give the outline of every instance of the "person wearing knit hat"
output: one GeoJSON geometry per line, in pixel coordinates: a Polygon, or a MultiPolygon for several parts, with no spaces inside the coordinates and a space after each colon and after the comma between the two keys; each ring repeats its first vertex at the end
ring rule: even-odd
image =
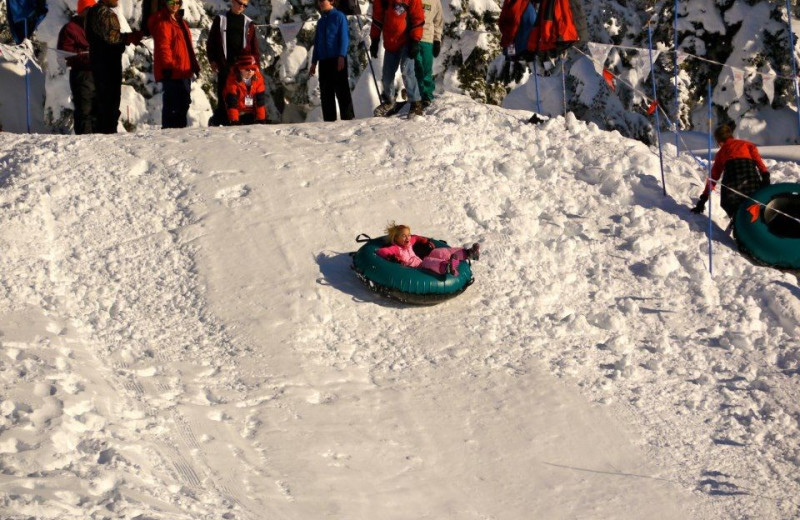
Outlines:
{"type": "Polygon", "coordinates": [[[65,61],[70,69],[69,81],[71,90],[74,109],[73,113],[74,131],[76,135],[93,133],[92,103],[94,99],[95,91],[94,82],[89,60],[89,45],[84,28],[84,22],[86,10],[95,4],[97,0],[78,0],[77,13],[60,31],[57,42],[57,49],[69,54],[65,61]]]}
{"type": "Polygon", "coordinates": [[[96,0],[78,0],[77,8],[77,12],[78,16],[85,16],[85,11],[96,4],[96,0]]]}

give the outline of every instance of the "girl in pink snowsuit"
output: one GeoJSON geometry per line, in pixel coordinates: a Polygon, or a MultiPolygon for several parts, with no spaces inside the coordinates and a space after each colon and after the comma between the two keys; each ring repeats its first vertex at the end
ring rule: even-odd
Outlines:
{"type": "Polygon", "coordinates": [[[396,225],[393,221],[386,229],[388,238],[392,245],[378,249],[375,253],[382,258],[410,267],[426,269],[438,274],[449,273],[458,277],[458,266],[461,261],[469,259],[478,260],[479,256],[480,245],[476,243],[469,249],[462,248],[436,247],[433,241],[422,236],[412,235],[409,227],[405,225],[396,225]],[[430,251],[422,258],[413,250],[416,243],[418,252],[430,251]]]}

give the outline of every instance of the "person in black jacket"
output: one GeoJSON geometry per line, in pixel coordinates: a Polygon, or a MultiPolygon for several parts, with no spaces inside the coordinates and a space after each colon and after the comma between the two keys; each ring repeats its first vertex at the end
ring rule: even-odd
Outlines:
{"type": "Polygon", "coordinates": [[[86,34],[89,44],[90,62],[96,89],[92,112],[96,133],[116,134],[120,113],[122,74],[122,65],[121,58],[126,46],[130,44],[141,44],[142,32],[122,33],[117,15],[112,9],[118,5],[118,0],[101,0],[89,10],[85,22],[86,34]]]}

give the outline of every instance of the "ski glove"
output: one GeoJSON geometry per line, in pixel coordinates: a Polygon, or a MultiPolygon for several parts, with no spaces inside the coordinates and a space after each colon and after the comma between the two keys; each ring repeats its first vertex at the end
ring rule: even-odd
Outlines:
{"type": "Polygon", "coordinates": [[[408,54],[411,59],[416,59],[416,58],[419,53],[420,49],[420,45],[418,41],[413,40],[410,42],[408,54]]]}
{"type": "Polygon", "coordinates": [[[371,58],[377,58],[378,54],[379,46],[379,39],[375,38],[377,39],[372,40],[369,50],[371,58]]]}
{"type": "Polygon", "coordinates": [[[441,42],[439,41],[434,41],[433,44],[433,58],[437,57],[440,53],[441,47],[441,42]]]}
{"type": "Polygon", "coordinates": [[[761,187],[769,186],[770,182],[770,174],[767,170],[767,172],[763,172],[761,175],[762,179],[761,187]]]}
{"type": "Polygon", "coordinates": [[[167,80],[171,80],[173,72],[172,69],[163,69],[162,71],[162,75],[163,79],[167,80]]]}
{"type": "Polygon", "coordinates": [[[691,210],[691,212],[697,214],[702,214],[705,209],[705,205],[708,199],[708,195],[704,193],[699,197],[697,204],[691,210]]]}

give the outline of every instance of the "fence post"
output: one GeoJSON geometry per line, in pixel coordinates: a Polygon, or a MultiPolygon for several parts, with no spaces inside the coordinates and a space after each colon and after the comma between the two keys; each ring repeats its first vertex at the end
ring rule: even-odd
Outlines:
{"type": "Polygon", "coordinates": [[[793,75],[793,81],[795,94],[798,123],[798,134],[800,137],[800,90],[798,86],[797,69],[795,53],[794,37],[792,29],[792,20],[790,0],[786,0],[788,31],[790,43],[790,52],[793,75]]]}
{"type": "Polygon", "coordinates": [[[674,5],[674,75],[675,97],[675,112],[673,125],[675,133],[676,156],[680,154],[679,145],[679,138],[678,134],[680,122],[679,123],[680,111],[679,86],[678,83],[678,69],[679,65],[678,52],[678,0],[675,0],[674,5]]]}
{"type": "Polygon", "coordinates": [[[708,242],[709,264],[709,274],[713,276],[712,234],[712,206],[713,208],[712,200],[713,190],[711,184],[711,172],[712,124],[712,95],[711,80],[709,79],[707,83],[708,121],[707,120],[708,130],[707,175],[706,185],[708,190],[708,206],[709,210],[708,223],[708,242]]]}
{"type": "MultiPolygon", "coordinates": [[[[26,117],[27,133],[31,133],[30,99],[30,90],[29,67],[29,59],[26,55],[25,62],[25,74],[26,96],[26,117]]],[[[24,35],[24,41],[28,38],[27,29],[27,18],[23,21],[24,35]]]]}
{"type": "MultiPolygon", "coordinates": [[[[658,139],[659,155],[662,185],[663,195],[667,196],[663,164],[663,155],[661,139],[660,124],[660,118],[658,108],[656,104],[655,114],[657,137],[658,139]]],[[[656,77],[653,60],[652,49],[652,25],[648,22],[648,42],[649,60],[651,72],[653,97],[655,103],[658,103],[656,83],[656,77]]]]}

